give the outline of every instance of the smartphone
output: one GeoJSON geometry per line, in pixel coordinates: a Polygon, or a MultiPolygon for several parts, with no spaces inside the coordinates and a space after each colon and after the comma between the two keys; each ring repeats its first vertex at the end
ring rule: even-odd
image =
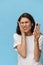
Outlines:
{"type": "Polygon", "coordinates": [[[35,25],[38,26],[38,23],[35,25]]]}
{"type": "Polygon", "coordinates": [[[35,24],[35,30],[38,25],[38,23],[35,24]]]}

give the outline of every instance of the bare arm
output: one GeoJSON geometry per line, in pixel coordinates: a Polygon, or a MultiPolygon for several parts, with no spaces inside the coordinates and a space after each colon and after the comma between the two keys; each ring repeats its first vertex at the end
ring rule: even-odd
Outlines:
{"type": "Polygon", "coordinates": [[[39,42],[38,42],[40,35],[40,26],[39,23],[37,27],[36,25],[36,29],[34,31],[34,59],[37,61],[39,61],[40,57],[41,51],[39,48],[39,42]]]}
{"type": "Polygon", "coordinates": [[[23,57],[26,58],[26,38],[24,34],[22,34],[21,43],[21,44],[17,46],[18,53],[23,57]]]}
{"type": "Polygon", "coordinates": [[[34,40],[34,59],[37,61],[39,61],[40,57],[41,51],[39,48],[39,44],[38,40],[34,40]]]}
{"type": "Polygon", "coordinates": [[[18,53],[23,57],[26,58],[27,51],[26,48],[26,37],[23,29],[20,23],[19,22],[19,26],[21,31],[21,44],[17,46],[18,53]]]}

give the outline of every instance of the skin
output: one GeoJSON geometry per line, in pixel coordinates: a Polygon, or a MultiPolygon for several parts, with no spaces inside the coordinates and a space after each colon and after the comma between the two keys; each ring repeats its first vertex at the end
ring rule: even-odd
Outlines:
{"type": "Polygon", "coordinates": [[[40,36],[40,24],[37,24],[39,25],[35,27],[37,28],[35,28],[33,33],[34,37],[34,44],[35,42],[34,47],[34,59],[37,61],[41,60],[40,59],[41,50],[39,48],[39,44],[38,40],[40,36]]]}
{"type": "Polygon", "coordinates": [[[33,24],[34,23],[31,23],[29,19],[25,17],[22,17],[20,21],[18,22],[22,36],[21,34],[22,38],[21,36],[21,44],[17,46],[18,53],[24,58],[26,58],[27,54],[27,50],[26,41],[26,36],[29,36],[34,35],[34,59],[37,61],[39,61],[40,57],[40,53],[42,52],[40,52],[38,40],[40,36],[40,25],[38,24],[39,25],[35,27],[37,28],[35,28],[33,33],[32,34],[30,30],[33,24]]]}
{"type": "Polygon", "coordinates": [[[33,24],[34,23],[31,23],[29,19],[24,17],[22,18],[21,19],[19,23],[18,21],[19,25],[20,29],[21,27],[20,31],[21,29],[21,33],[23,33],[27,36],[32,34],[30,30],[33,24]]]}

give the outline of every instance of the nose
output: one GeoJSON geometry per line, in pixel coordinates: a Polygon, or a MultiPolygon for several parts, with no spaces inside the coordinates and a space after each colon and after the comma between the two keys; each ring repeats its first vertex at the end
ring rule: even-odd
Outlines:
{"type": "Polygon", "coordinates": [[[25,24],[24,22],[23,26],[27,25],[25,24]]]}

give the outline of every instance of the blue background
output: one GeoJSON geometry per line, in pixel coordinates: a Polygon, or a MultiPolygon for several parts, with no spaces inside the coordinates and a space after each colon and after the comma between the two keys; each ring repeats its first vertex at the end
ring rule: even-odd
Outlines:
{"type": "MultiPolygon", "coordinates": [[[[40,29],[43,34],[43,0],[0,0],[0,65],[17,65],[18,62],[17,57],[17,51],[16,53],[13,49],[13,35],[16,30],[16,25],[17,27],[16,23],[17,25],[17,20],[20,15],[25,12],[27,12],[31,14],[32,14],[33,18],[34,16],[35,21],[40,23],[41,27],[40,29]]],[[[43,61],[43,57],[41,54],[41,61],[43,65],[42,59],[43,61]]]]}

